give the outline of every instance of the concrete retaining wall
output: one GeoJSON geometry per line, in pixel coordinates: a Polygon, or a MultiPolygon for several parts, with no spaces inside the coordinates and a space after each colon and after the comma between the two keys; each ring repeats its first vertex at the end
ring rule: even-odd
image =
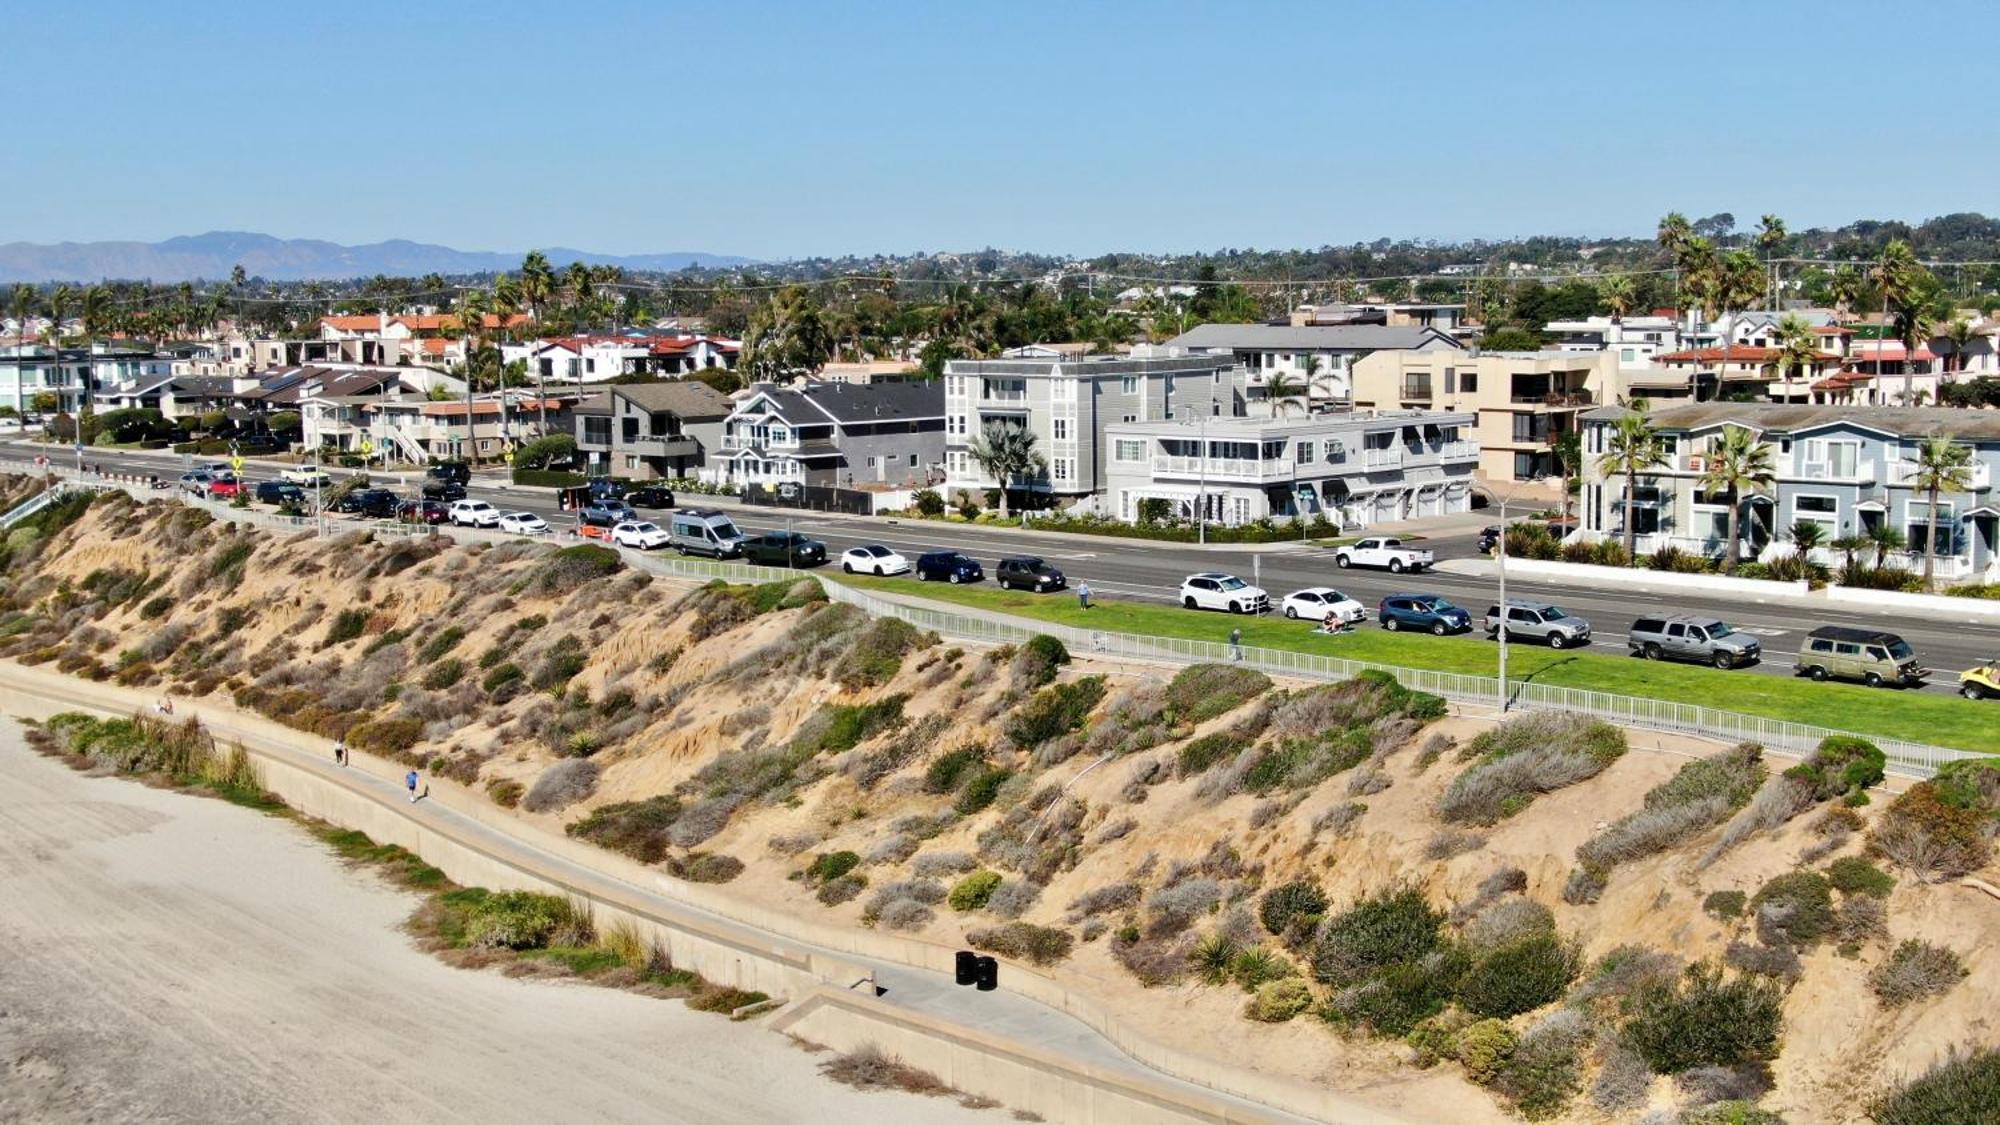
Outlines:
{"type": "MultiPolygon", "coordinates": [[[[1664,571],[1515,558],[1510,556],[1507,562],[1508,574],[1525,578],[1558,580],[1573,584],[1605,589],[1680,591],[1760,597],[1802,597],[1811,592],[1807,583],[1740,578],[1703,574],[1684,574],[1664,571]]],[[[1492,573],[1498,564],[1489,563],[1479,573],[1492,573]]]]}
{"type": "Polygon", "coordinates": [[[2000,622],[2000,600],[1876,590],[1830,586],[1823,592],[1828,601],[1837,604],[1866,606],[1872,609],[1894,609],[1930,617],[1962,621],[2000,622]]]}

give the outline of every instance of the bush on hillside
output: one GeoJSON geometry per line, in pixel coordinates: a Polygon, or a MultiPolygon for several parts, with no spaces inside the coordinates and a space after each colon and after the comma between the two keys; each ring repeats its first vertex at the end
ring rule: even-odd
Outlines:
{"type": "Polygon", "coordinates": [[[1834,861],[1826,870],[1826,877],[1833,887],[1845,895],[1865,895],[1884,899],[1893,891],[1896,880],[1862,857],[1848,856],[1834,861]]]}
{"type": "Polygon", "coordinates": [[[1885,961],[1869,974],[1870,988],[1886,1006],[1897,1007],[1922,999],[1944,994],[1968,974],[1960,957],[1952,950],[1920,940],[1903,941],[1885,961]]]}
{"type": "Polygon", "coordinates": [[[1316,917],[1324,914],[1328,906],[1327,898],[1314,883],[1306,880],[1297,880],[1276,887],[1265,893],[1259,905],[1259,919],[1267,932],[1274,935],[1284,934],[1295,919],[1316,917]]]}
{"type": "Polygon", "coordinates": [[[1056,683],[1042,689],[1013,711],[1003,730],[1010,741],[1022,749],[1032,749],[1052,739],[1080,728],[1092,710],[1105,694],[1105,681],[1103,676],[1089,676],[1067,683],[1056,683]]]}
{"type": "MultiPolygon", "coordinates": [[[[583,818],[566,826],[567,834],[622,853],[647,864],[659,862],[666,854],[671,841],[671,830],[683,811],[681,799],[671,795],[660,795],[640,801],[600,805],[583,818]]],[[[563,764],[576,768],[595,764],[579,760],[571,760],[563,764]]]]}
{"type": "Polygon", "coordinates": [[[1474,961],[1458,984],[1457,1001],[1470,1012],[1482,1016],[1505,1018],[1535,1009],[1561,998],[1575,977],[1579,967],[1578,951],[1549,932],[1532,936],[1490,952],[1474,961]]]}
{"type": "Polygon", "coordinates": [[[1200,664],[1189,666],[1178,673],[1165,689],[1165,701],[1174,721],[1191,725],[1198,724],[1227,713],[1267,691],[1272,686],[1269,677],[1258,671],[1235,664],[1200,664]]]}
{"type": "Polygon", "coordinates": [[[966,942],[974,948],[1041,966],[1054,964],[1066,958],[1073,947],[1074,940],[1067,930],[1015,921],[997,927],[972,931],[966,935],[966,942]]]}
{"type": "Polygon", "coordinates": [[[565,759],[554,763],[545,769],[530,788],[520,804],[528,812],[545,812],[556,811],[587,797],[594,791],[600,772],[596,763],[583,759],[565,759]]]}
{"type": "Polygon", "coordinates": [[[1325,984],[1352,985],[1375,971],[1394,965],[1416,961],[1433,951],[1439,944],[1444,915],[1430,906],[1422,891],[1412,887],[1386,889],[1329,918],[1312,949],[1311,963],[1315,978],[1325,984]]]}
{"type": "Polygon", "coordinates": [[[1768,944],[1786,943],[1799,948],[1811,947],[1833,932],[1835,921],[1830,883],[1823,875],[1809,871],[1796,871],[1777,876],[1766,883],[1749,901],[1755,915],[1759,937],[1768,944]]]}
{"type": "Polygon", "coordinates": [[[1002,882],[1002,877],[994,871],[974,871],[957,882],[949,892],[948,904],[955,912],[964,913],[983,908],[1002,882]]]}
{"type": "Polygon", "coordinates": [[[1945,776],[1913,785],[1893,801],[1869,837],[1869,852],[1887,859],[1925,881],[1963,876],[1984,866],[1992,859],[1992,837],[1995,826],[1995,803],[1964,782],[1966,776],[1983,777],[1989,770],[1969,775],[1945,776]]]}
{"type": "Polygon", "coordinates": [[[1257,988],[1245,1011],[1247,1017],[1260,1022],[1279,1023],[1290,1020],[1311,1006],[1313,998],[1310,987],[1298,977],[1286,977],[1264,983],[1257,988]]]}
{"type": "Polygon", "coordinates": [[[1672,1074],[1705,1065],[1732,1066],[1775,1058],[1782,1020],[1783,988],[1776,981],[1745,975],[1727,977],[1720,966],[1704,962],[1689,966],[1677,980],[1643,984],[1632,998],[1632,1017],[1624,1029],[1624,1039],[1657,1073],[1672,1074]]]}
{"type": "Polygon", "coordinates": [[[1951,1125],[2000,1119],[2000,1048],[1980,1047],[1962,1051],[1955,1047],[1946,1058],[1925,1074],[1874,1100],[1868,1111],[1876,1125],[1951,1125]]]}
{"type": "Polygon", "coordinates": [[[1463,754],[1480,759],[1452,782],[1438,802],[1438,815],[1447,821],[1488,825],[1521,811],[1539,794],[1561,789],[1599,774],[1627,750],[1623,732],[1601,721],[1555,712],[1524,715],[1484,732],[1469,743],[1463,754]]]}

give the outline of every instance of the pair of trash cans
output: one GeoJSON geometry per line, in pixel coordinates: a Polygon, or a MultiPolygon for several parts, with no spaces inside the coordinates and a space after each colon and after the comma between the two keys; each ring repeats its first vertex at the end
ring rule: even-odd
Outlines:
{"type": "Polygon", "coordinates": [[[995,958],[978,954],[972,951],[963,950],[956,952],[955,965],[955,979],[958,986],[972,986],[981,991],[991,991],[997,988],[997,962],[995,958]]]}

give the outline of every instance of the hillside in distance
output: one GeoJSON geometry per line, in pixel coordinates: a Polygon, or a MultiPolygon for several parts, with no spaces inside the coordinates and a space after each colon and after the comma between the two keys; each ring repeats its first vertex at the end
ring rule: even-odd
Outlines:
{"type": "MultiPolygon", "coordinates": [[[[239,263],[248,275],[276,281],[360,278],[382,274],[397,276],[476,274],[518,268],[524,251],[468,251],[402,239],[353,246],[320,240],[286,239],[250,232],[213,231],[154,243],[123,241],[0,244],[0,282],[87,282],[147,279],[158,283],[226,279],[239,263]]],[[[628,270],[671,272],[691,267],[714,268],[746,264],[749,258],[685,251],[627,255],[604,254],[552,246],[543,251],[557,269],[574,262],[614,265],[628,270]]]]}

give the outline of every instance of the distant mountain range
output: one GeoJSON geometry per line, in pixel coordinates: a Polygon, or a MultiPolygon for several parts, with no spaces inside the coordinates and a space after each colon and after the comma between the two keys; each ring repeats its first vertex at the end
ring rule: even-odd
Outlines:
{"type": "MultiPolygon", "coordinates": [[[[95,282],[109,280],[146,280],[168,282],[227,279],[239,263],[249,276],[279,281],[363,278],[378,275],[418,277],[429,273],[454,275],[518,269],[524,252],[465,251],[400,239],[352,246],[317,240],[283,239],[258,233],[217,231],[151,243],[124,241],[0,244],[0,282],[95,282]]],[[[670,272],[690,267],[725,267],[747,264],[751,259],[695,252],[670,252],[620,256],[550,246],[542,250],[557,269],[575,261],[618,266],[627,270],[670,272]]]]}

